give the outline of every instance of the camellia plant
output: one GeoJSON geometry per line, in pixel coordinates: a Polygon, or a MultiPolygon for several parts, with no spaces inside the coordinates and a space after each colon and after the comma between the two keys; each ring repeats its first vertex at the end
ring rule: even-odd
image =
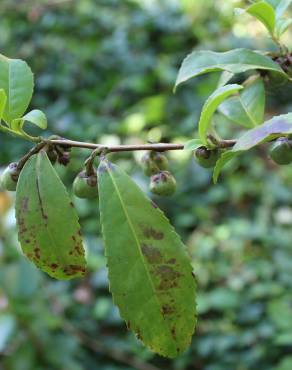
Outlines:
{"type": "Polygon", "coordinates": [[[86,260],[78,217],[67,191],[54,168],[55,162],[66,166],[70,160],[70,149],[75,148],[91,149],[91,154],[73,183],[73,192],[77,197],[99,201],[101,223],[109,275],[110,289],[114,301],[127,325],[146,346],[160,355],[173,358],[185,351],[189,345],[196,325],[196,288],[192,267],[184,246],[167,219],[154,203],[148,199],[131,178],[121,169],[108,159],[108,154],[115,152],[145,150],[141,165],[144,174],[150,178],[150,191],[161,196],[170,196],[176,191],[176,181],[170,170],[165,153],[170,150],[193,150],[196,161],[204,168],[214,168],[213,179],[216,184],[222,167],[234,157],[265,142],[270,142],[270,156],[277,164],[288,164],[292,162],[292,150],[290,138],[292,131],[292,113],[276,116],[264,123],[265,101],[265,87],[279,85],[291,81],[292,73],[292,55],[280,39],[291,23],[292,19],[287,19],[282,16],[292,0],[255,1],[245,10],[239,10],[257,18],[266,28],[278,48],[278,52],[262,52],[245,49],[237,49],[225,52],[195,51],[186,57],[179,71],[175,87],[192,78],[207,73],[222,71],[217,88],[204,103],[198,125],[198,134],[188,142],[180,144],[152,143],[141,145],[105,145],[74,141],[54,135],[47,138],[30,136],[25,129],[25,123],[29,122],[42,129],[48,128],[45,114],[38,109],[25,113],[33,95],[33,74],[25,62],[0,55],[0,131],[34,143],[34,147],[17,162],[10,164],[1,176],[1,189],[16,192],[16,215],[19,239],[23,252],[30,261],[53,278],[65,280],[84,276],[86,272],[86,260]],[[232,122],[243,127],[244,131],[237,139],[221,139],[215,129],[212,119],[217,110],[232,122]],[[239,75],[247,77],[242,84],[229,83],[239,75]],[[98,168],[94,167],[99,158],[98,168]]]}

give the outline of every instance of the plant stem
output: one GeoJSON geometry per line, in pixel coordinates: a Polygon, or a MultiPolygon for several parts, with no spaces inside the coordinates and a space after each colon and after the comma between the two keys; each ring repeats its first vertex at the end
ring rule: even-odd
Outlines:
{"type": "MultiPolygon", "coordinates": [[[[159,143],[149,144],[125,145],[106,145],[75,141],[64,139],[59,140],[44,140],[43,142],[47,143],[47,144],[63,146],[68,147],[74,147],[90,149],[100,149],[100,150],[104,149],[108,152],[121,152],[132,151],[151,150],[163,152],[163,151],[180,150],[184,150],[184,144],[159,143]]],[[[219,146],[223,148],[228,148],[233,146],[237,142],[234,140],[221,140],[218,143],[219,146]]]]}
{"type": "Polygon", "coordinates": [[[20,172],[27,161],[31,156],[37,153],[42,149],[45,147],[46,143],[45,142],[41,142],[38,144],[29,151],[25,156],[21,158],[18,162],[17,168],[19,172],[20,172]]]}
{"type": "Polygon", "coordinates": [[[27,140],[27,141],[34,142],[36,143],[41,141],[41,138],[39,137],[33,137],[24,133],[24,132],[22,133],[14,131],[0,123],[0,131],[7,133],[15,137],[16,137],[27,140]]]}

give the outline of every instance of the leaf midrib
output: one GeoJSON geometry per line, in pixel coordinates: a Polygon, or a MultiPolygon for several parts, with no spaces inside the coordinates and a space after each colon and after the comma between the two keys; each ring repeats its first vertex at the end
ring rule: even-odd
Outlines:
{"type": "Polygon", "coordinates": [[[129,224],[135,240],[138,247],[139,253],[145,270],[153,292],[153,296],[154,296],[157,302],[159,309],[159,313],[162,318],[162,321],[166,326],[169,331],[170,335],[169,337],[173,340],[173,338],[171,334],[171,329],[168,323],[163,316],[160,309],[162,306],[159,299],[158,300],[158,295],[156,294],[156,290],[152,280],[151,275],[146,265],[141,249],[140,243],[135,231],[135,229],[132,223],[125,206],[120,192],[118,188],[114,178],[112,175],[111,170],[107,163],[105,163],[108,170],[109,175],[112,181],[114,187],[116,191],[123,210],[126,218],[127,219],[129,224]]]}

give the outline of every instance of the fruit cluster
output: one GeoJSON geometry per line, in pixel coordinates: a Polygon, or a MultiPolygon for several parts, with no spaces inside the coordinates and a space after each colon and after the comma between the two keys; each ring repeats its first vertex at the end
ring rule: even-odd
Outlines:
{"type": "Polygon", "coordinates": [[[176,188],[176,181],[173,175],[169,171],[169,166],[168,161],[165,155],[159,152],[154,151],[150,151],[145,154],[142,158],[141,164],[143,171],[146,176],[150,177],[150,191],[154,194],[162,196],[171,196],[175,192],[176,188]]]}

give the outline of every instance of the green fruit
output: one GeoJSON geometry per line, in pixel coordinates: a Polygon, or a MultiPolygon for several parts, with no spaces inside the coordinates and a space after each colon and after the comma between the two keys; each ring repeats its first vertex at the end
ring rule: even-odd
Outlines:
{"type": "Polygon", "coordinates": [[[76,196],[83,199],[93,199],[98,197],[98,187],[97,176],[96,172],[93,174],[88,176],[85,171],[83,171],[78,174],[73,183],[73,191],[76,196]]]}
{"type": "Polygon", "coordinates": [[[4,171],[1,176],[0,182],[1,186],[4,190],[11,191],[15,191],[16,189],[19,175],[19,171],[17,168],[18,164],[16,163],[11,163],[4,171]]]}
{"type": "Polygon", "coordinates": [[[175,192],[176,188],[176,181],[173,175],[168,171],[162,171],[152,176],[151,175],[150,187],[150,191],[155,194],[157,195],[164,196],[169,196],[173,194],[175,192]]]}
{"type": "Polygon", "coordinates": [[[195,158],[199,165],[205,168],[209,168],[213,167],[216,163],[220,156],[220,152],[218,149],[214,149],[210,150],[205,147],[206,146],[202,146],[195,150],[195,158]]]}
{"type": "Polygon", "coordinates": [[[270,151],[270,156],[275,163],[282,165],[290,164],[292,161],[292,147],[288,139],[286,138],[279,138],[276,142],[272,144],[270,151]]]}
{"type": "Polygon", "coordinates": [[[142,157],[141,164],[143,171],[146,176],[151,176],[158,173],[158,172],[168,170],[169,167],[168,162],[166,156],[159,152],[151,151],[152,152],[148,152],[142,157]]]}

